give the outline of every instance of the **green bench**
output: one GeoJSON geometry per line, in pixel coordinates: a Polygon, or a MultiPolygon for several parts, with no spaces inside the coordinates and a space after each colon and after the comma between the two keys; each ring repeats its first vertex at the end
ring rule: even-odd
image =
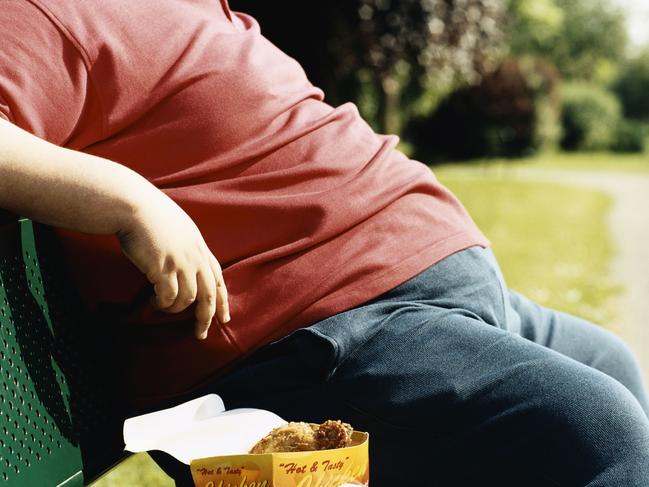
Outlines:
{"type": "Polygon", "coordinates": [[[122,435],[123,411],[118,400],[119,374],[114,368],[118,360],[111,356],[110,337],[102,335],[107,328],[83,311],[68,278],[57,240],[48,228],[25,219],[17,221],[0,221],[0,484],[9,487],[83,486],[87,484],[124,458],[122,435]]]}

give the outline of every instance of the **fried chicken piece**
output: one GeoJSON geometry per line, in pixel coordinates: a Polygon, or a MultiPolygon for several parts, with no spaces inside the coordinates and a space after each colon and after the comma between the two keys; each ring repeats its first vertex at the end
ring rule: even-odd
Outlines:
{"type": "Polygon", "coordinates": [[[307,451],[314,449],[315,441],[315,436],[313,428],[310,424],[301,422],[289,422],[287,425],[275,428],[251,448],[250,453],[256,454],[278,452],[284,452],[307,451]]]}
{"type": "Polygon", "coordinates": [[[302,422],[290,422],[284,426],[273,429],[269,434],[252,447],[249,453],[256,454],[279,452],[290,452],[307,451],[340,448],[348,446],[351,442],[351,437],[353,430],[350,425],[339,421],[329,420],[319,425],[313,425],[302,422]]]}
{"type": "Polygon", "coordinates": [[[315,428],[315,438],[318,450],[342,448],[348,446],[351,442],[351,436],[353,432],[353,428],[349,424],[336,420],[328,420],[315,428]]]}

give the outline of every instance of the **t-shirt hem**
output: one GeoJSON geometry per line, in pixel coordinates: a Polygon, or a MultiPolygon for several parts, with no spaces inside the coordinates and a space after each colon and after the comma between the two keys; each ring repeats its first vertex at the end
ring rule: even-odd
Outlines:
{"type": "MultiPolygon", "coordinates": [[[[322,320],[364,304],[397,287],[452,254],[473,246],[490,247],[490,241],[476,229],[475,231],[464,231],[450,236],[413,254],[396,265],[382,271],[368,281],[363,280],[351,288],[344,289],[317,302],[299,315],[295,321],[264,338],[261,343],[266,344],[289,334],[295,330],[313,325],[322,320]],[[386,275],[392,276],[385,280],[386,275]]],[[[252,353],[255,348],[243,347],[235,340],[231,340],[230,344],[243,352],[240,359],[223,367],[200,380],[193,386],[173,394],[163,394],[137,398],[136,402],[141,407],[173,400],[182,397],[188,397],[194,392],[200,390],[214,378],[221,376],[252,353]]]]}
{"type": "Polygon", "coordinates": [[[411,255],[394,266],[384,270],[369,280],[363,280],[352,287],[345,288],[327,296],[309,307],[287,325],[267,336],[262,342],[266,344],[270,340],[278,339],[294,330],[312,325],[324,319],[359,306],[384,294],[417,275],[452,254],[473,246],[490,247],[490,241],[476,229],[475,231],[464,231],[452,235],[411,255]]]}

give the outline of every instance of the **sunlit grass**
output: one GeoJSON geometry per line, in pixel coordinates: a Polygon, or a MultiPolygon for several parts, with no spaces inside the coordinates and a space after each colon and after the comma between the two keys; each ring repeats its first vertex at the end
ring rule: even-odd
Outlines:
{"type": "Polygon", "coordinates": [[[456,194],[491,241],[509,286],[535,300],[540,304],[569,312],[602,324],[608,323],[613,316],[611,299],[619,289],[610,279],[608,266],[615,251],[606,224],[606,216],[611,202],[609,197],[601,192],[547,183],[525,182],[510,179],[506,172],[488,171],[459,172],[452,168],[440,168],[434,171],[438,178],[456,194]]]}
{"type": "Polygon", "coordinates": [[[529,158],[509,159],[485,159],[447,164],[436,166],[436,170],[452,168],[464,172],[468,170],[472,171],[478,168],[485,170],[501,170],[505,171],[522,167],[556,169],[602,171],[643,172],[649,172],[649,154],[623,154],[601,153],[558,153],[534,156],[529,158]]]}
{"type": "Polygon", "coordinates": [[[146,453],[141,453],[130,457],[91,485],[93,487],[174,487],[175,483],[164,473],[146,453]]]}
{"type": "Polygon", "coordinates": [[[645,154],[621,154],[599,153],[560,153],[562,154],[544,155],[526,160],[521,160],[520,163],[557,169],[592,170],[619,171],[649,171],[649,155],[645,154]]]}

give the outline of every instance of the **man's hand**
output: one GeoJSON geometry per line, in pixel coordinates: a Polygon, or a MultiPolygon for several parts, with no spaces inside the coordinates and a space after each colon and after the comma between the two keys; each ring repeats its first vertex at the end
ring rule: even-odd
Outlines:
{"type": "Polygon", "coordinates": [[[155,303],[162,311],[174,313],[182,311],[196,301],[196,336],[200,339],[206,338],[210,324],[215,314],[221,323],[226,323],[230,320],[227,293],[220,265],[205,243],[199,230],[187,214],[170,199],[160,192],[153,201],[150,194],[148,200],[141,203],[133,217],[118,234],[124,253],[147,277],[154,287],[155,295],[155,303]]]}
{"type": "Polygon", "coordinates": [[[140,175],[126,167],[107,159],[60,147],[43,140],[0,118],[0,207],[49,225],[91,234],[118,235],[124,253],[147,277],[154,287],[158,307],[168,312],[179,312],[196,301],[196,336],[204,339],[215,312],[221,324],[230,320],[227,293],[219,263],[209,250],[197,227],[185,212],[169,198],[140,175]]]}

